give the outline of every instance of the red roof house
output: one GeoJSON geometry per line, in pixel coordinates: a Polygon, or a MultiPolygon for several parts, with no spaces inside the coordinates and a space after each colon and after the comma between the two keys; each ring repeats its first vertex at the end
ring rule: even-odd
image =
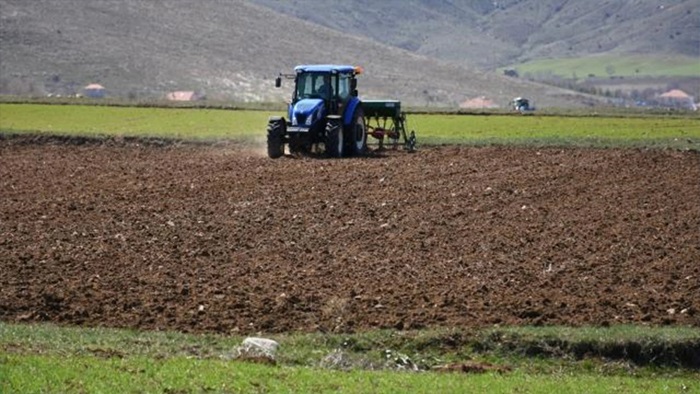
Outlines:
{"type": "Polygon", "coordinates": [[[84,94],[85,97],[96,98],[103,98],[105,95],[105,87],[101,85],[96,83],[93,83],[88,85],[83,88],[84,94]]]}
{"type": "Polygon", "coordinates": [[[176,91],[174,92],[170,92],[166,94],[166,99],[172,101],[195,101],[203,99],[203,96],[193,91],[176,91]]]}
{"type": "Polygon", "coordinates": [[[683,91],[678,89],[673,89],[669,91],[662,94],[658,97],[660,102],[664,105],[674,108],[682,108],[686,109],[697,110],[697,107],[695,103],[694,98],[683,91]]]}

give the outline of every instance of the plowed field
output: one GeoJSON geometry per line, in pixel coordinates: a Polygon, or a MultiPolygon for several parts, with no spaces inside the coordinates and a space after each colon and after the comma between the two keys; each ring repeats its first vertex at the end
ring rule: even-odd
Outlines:
{"type": "Polygon", "coordinates": [[[283,158],[273,161],[255,150],[232,144],[162,144],[148,140],[97,141],[8,137],[0,140],[0,320],[10,322],[50,321],[60,324],[229,333],[308,331],[347,332],[375,328],[411,329],[440,326],[479,326],[496,324],[601,325],[624,323],[700,325],[700,155],[696,152],[646,150],[471,147],[424,147],[414,155],[399,151],[353,159],[283,158]]]}

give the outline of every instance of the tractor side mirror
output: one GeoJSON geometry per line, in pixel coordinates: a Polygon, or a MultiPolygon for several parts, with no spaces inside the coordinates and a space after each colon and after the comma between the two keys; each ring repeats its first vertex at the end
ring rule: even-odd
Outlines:
{"type": "Polygon", "coordinates": [[[350,85],[351,95],[355,97],[359,96],[358,95],[357,86],[357,80],[353,78],[352,80],[351,78],[350,85]]]}
{"type": "Polygon", "coordinates": [[[275,86],[276,88],[280,88],[281,86],[281,78],[279,75],[275,80],[275,86]]]}

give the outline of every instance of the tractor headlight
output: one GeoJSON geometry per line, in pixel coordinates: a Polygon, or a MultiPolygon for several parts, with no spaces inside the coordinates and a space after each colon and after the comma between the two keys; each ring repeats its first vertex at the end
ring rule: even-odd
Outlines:
{"type": "Polygon", "coordinates": [[[292,126],[297,126],[298,124],[297,118],[296,115],[293,115],[292,118],[292,126]]]}
{"type": "Polygon", "coordinates": [[[314,113],[312,113],[306,118],[305,125],[307,126],[311,126],[313,122],[314,117],[314,113]]]}

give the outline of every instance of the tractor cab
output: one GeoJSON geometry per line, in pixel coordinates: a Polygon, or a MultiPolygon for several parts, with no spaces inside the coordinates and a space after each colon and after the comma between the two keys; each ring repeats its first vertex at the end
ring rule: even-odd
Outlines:
{"type": "Polygon", "coordinates": [[[328,115],[342,115],[344,109],[351,97],[357,97],[358,93],[356,89],[357,84],[356,75],[361,74],[361,68],[350,66],[324,65],[310,65],[306,66],[296,66],[294,75],[295,85],[289,109],[289,118],[294,126],[312,125],[315,119],[310,119],[309,116],[319,119],[328,115]]]}

